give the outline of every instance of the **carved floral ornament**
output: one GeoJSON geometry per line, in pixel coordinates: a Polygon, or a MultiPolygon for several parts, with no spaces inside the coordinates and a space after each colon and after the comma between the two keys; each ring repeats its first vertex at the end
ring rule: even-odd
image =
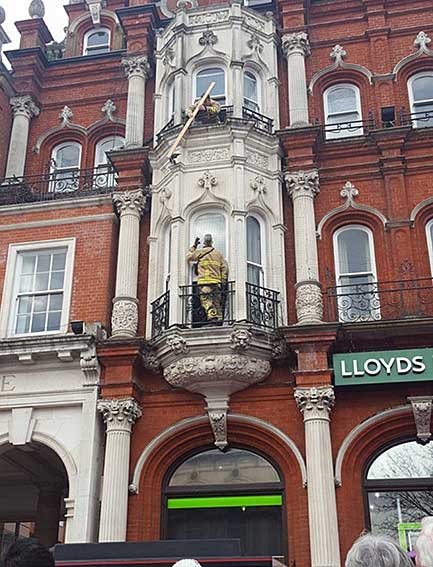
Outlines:
{"type": "Polygon", "coordinates": [[[329,415],[335,403],[335,395],[332,387],[328,386],[323,387],[301,388],[295,388],[294,396],[296,403],[299,409],[304,416],[304,420],[306,420],[310,417],[317,417],[321,415],[327,419],[329,419],[329,415]]]}
{"type": "Polygon", "coordinates": [[[214,33],[212,30],[206,30],[199,39],[198,41],[200,45],[205,46],[213,46],[218,42],[218,38],[214,33]]]}
{"type": "Polygon", "coordinates": [[[310,55],[311,51],[308,36],[306,32],[296,32],[294,33],[284,34],[281,39],[281,44],[284,55],[287,57],[294,53],[299,53],[305,56],[310,55]]]}
{"type": "Polygon", "coordinates": [[[121,428],[130,431],[137,419],[141,417],[142,413],[141,409],[137,402],[134,399],[130,398],[128,399],[121,399],[99,400],[97,403],[97,409],[101,412],[103,419],[107,426],[107,430],[121,428]]]}
{"type": "Polygon", "coordinates": [[[264,178],[261,176],[256,176],[254,180],[251,181],[250,186],[256,194],[261,195],[265,195],[267,192],[267,187],[266,187],[264,178]]]}
{"type": "Polygon", "coordinates": [[[133,214],[140,216],[144,209],[149,195],[145,195],[141,189],[134,191],[125,191],[121,192],[113,193],[113,202],[117,212],[121,216],[127,214],[133,214]]]}
{"type": "Polygon", "coordinates": [[[251,38],[247,41],[247,45],[253,52],[262,53],[262,52],[264,48],[263,44],[258,33],[254,32],[251,36],[251,38]]]}
{"type": "Polygon", "coordinates": [[[246,329],[235,329],[232,333],[230,339],[231,344],[231,348],[236,351],[242,351],[246,350],[249,346],[251,342],[252,338],[252,334],[246,329]]]}
{"type": "Polygon", "coordinates": [[[323,321],[323,300],[320,283],[313,280],[309,280],[305,282],[299,282],[296,287],[296,298],[295,303],[297,318],[299,323],[317,323],[323,321]]]}
{"type": "Polygon", "coordinates": [[[32,117],[36,117],[40,114],[40,109],[36,105],[30,95],[23,95],[25,96],[14,97],[10,99],[10,103],[14,116],[20,115],[24,116],[30,120],[32,117]]]}
{"type": "Polygon", "coordinates": [[[118,297],[113,300],[113,307],[111,321],[112,331],[113,335],[129,337],[135,336],[138,326],[138,307],[137,300],[133,298],[118,297]]]}
{"type": "Polygon", "coordinates": [[[395,80],[397,79],[398,72],[407,64],[417,59],[422,56],[433,57],[433,50],[431,50],[429,46],[432,40],[424,31],[420,31],[417,35],[412,45],[417,49],[417,51],[406,56],[399,61],[395,66],[392,72],[393,72],[395,80]]]}
{"type": "Polygon", "coordinates": [[[146,54],[141,56],[132,56],[122,59],[121,65],[124,70],[128,80],[134,77],[138,76],[147,79],[151,74],[151,69],[146,54]]]}
{"type": "Polygon", "coordinates": [[[417,437],[421,443],[426,443],[432,438],[431,428],[432,406],[433,396],[417,396],[415,397],[409,397],[408,400],[411,404],[415,422],[417,431],[417,437]]]}
{"type": "Polygon", "coordinates": [[[211,190],[211,188],[217,185],[217,180],[215,176],[208,170],[203,173],[203,174],[198,180],[197,182],[198,186],[203,188],[206,190],[211,190]]]}
{"type": "Polygon", "coordinates": [[[300,196],[307,196],[313,198],[320,192],[319,181],[319,173],[315,168],[314,170],[306,171],[301,170],[296,172],[286,172],[284,176],[286,183],[289,195],[294,199],[300,196]]]}

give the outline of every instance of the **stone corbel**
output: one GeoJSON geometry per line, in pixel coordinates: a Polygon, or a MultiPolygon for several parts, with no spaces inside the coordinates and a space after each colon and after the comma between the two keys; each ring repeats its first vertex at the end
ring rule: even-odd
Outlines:
{"type": "Polygon", "coordinates": [[[420,443],[424,444],[428,443],[432,436],[431,427],[432,406],[433,396],[416,396],[407,398],[411,404],[415,422],[417,431],[417,437],[420,443]]]}
{"type": "Polygon", "coordinates": [[[229,407],[229,397],[228,397],[214,398],[206,397],[206,409],[213,434],[215,439],[214,443],[217,448],[224,451],[228,445],[227,436],[227,414],[229,407]]]}
{"type": "Polygon", "coordinates": [[[100,367],[96,353],[96,346],[93,344],[88,347],[88,349],[82,352],[80,358],[80,364],[84,377],[84,386],[94,386],[99,383],[100,371],[100,367]]]}

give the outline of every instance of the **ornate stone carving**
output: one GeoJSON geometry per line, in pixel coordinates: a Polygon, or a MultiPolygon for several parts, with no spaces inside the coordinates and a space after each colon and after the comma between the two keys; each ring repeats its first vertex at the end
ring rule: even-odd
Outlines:
{"type": "Polygon", "coordinates": [[[166,66],[174,67],[175,66],[173,62],[174,61],[175,53],[173,47],[168,47],[165,51],[162,60],[163,65],[166,66]]]}
{"type": "Polygon", "coordinates": [[[259,54],[263,51],[264,47],[260,37],[255,31],[251,36],[251,37],[247,42],[247,46],[252,50],[250,51],[255,52],[259,54]]]}
{"type": "Polygon", "coordinates": [[[142,413],[141,409],[137,402],[134,399],[130,398],[128,399],[120,399],[98,400],[97,404],[97,408],[101,413],[104,421],[107,427],[107,433],[111,429],[122,429],[127,431],[131,431],[132,427],[135,423],[137,419],[141,417],[142,413]]]}
{"type": "Polygon", "coordinates": [[[189,15],[189,25],[207,25],[214,24],[227,21],[229,19],[230,13],[227,9],[223,11],[211,12],[204,12],[200,14],[189,15]]]}
{"type": "Polygon", "coordinates": [[[261,381],[270,373],[271,366],[269,361],[238,354],[230,355],[214,355],[191,357],[185,357],[172,364],[164,369],[164,376],[168,383],[177,387],[182,387],[191,391],[200,392],[204,383],[213,383],[217,385],[220,380],[231,384],[232,389],[231,393],[261,381]]]}
{"type": "Polygon", "coordinates": [[[31,18],[34,19],[38,18],[42,19],[44,17],[45,13],[45,8],[44,4],[42,0],[32,0],[29,6],[29,8],[28,12],[31,18]]]}
{"type": "Polygon", "coordinates": [[[340,196],[344,199],[346,199],[347,208],[348,207],[352,206],[355,199],[359,194],[359,192],[357,188],[349,181],[347,181],[340,192],[340,196]]]}
{"type": "Polygon", "coordinates": [[[337,66],[340,66],[347,54],[346,50],[341,46],[342,45],[336,44],[332,49],[330,53],[330,58],[334,60],[337,66]]]}
{"type": "Polygon", "coordinates": [[[316,169],[307,171],[302,170],[295,172],[286,172],[284,177],[286,182],[288,192],[292,199],[307,196],[313,198],[320,192],[319,181],[319,172],[316,169]]]}
{"type": "Polygon", "coordinates": [[[252,152],[254,151],[247,150],[245,153],[246,160],[249,164],[257,166],[261,168],[268,168],[269,164],[269,158],[257,152],[252,152]]]}
{"type": "Polygon", "coordinates": [[[431,39],[424,31],[420,31],[417,35],[416,39],[414,41],[414,46],[417,47],[422,50],[426,50],[428,49],[428,45],[431,43],[431,39]]]}
{"type": "Polygon", "coordinates": [[[206,30],[199,39],[198,41],[200,45],[205,46],[213,46],[218,42],[218,38],[214,33],[212,30],[206,30]]]}
{"type": "Polygon", "coordinates": [[[198,186],[203,188],[208,191],[210,191],[213,187],[217,185],[217,180],[215,176],[208,170],[203,173],[202,177],[199,178],[197,182],[198,186]]]}
{"type": "Polygon", "coordinates": [[[100,367],[96,353],[96,348],[94,344],[89,346],[89,348],[81,353],[80,361],[80,365],[85,378],[84,383],[85,386],[91,386],[99,384],[100,371],[100,367]]]}
{"type": "Polygon", "coordinates": [[[128,80],[132,77],[136,76],[140,76],[146,79],[151,75],[151,69],[146,55],[142,55],[140,56],[130,56],[122,59],[121,65],[124,70],[128,80]]]}
{"type": "Polygon", "coordinates": [[[227,445],[227,422],[228,400],[227,398],[219,398],[209,399],[208,397],[206,410],[208,414],[209,420],[215,440],[214,444],[221,450],[225,449],[227,445]]]}
{"type": "Polygon", "coordinates": [[[304,421],[311,419],[316,419],[320,418],[329,420],[329,415],[335,403],[335,396],[332,386],[325,386],[321,387],[301,388],[296,388],[294,394],[295,400],[298,407],[304,417],[304,421]]]}
{"type": "Polygon", "coordinates": [[[144,367],[152,372],[158,372],[160,368],[160,363],[158,358],[154,352],[149,350],[143,353],[142,354],[142,362],[144,367]]]}
{"type": "Polygon", "coordinates": [[[266,187],[264,178],[262,176],[258,176],[253,180],[251,181],[250,186],[257,195],[265,195],[267,192],[267,187],[266,187]]]}
{"type": "Polygon", "coordinates": [[[121,336],[135,336],[138,326],[138,301],[133,298],[128,298],[116,297],[113,301],[113,306],[111,322],[113,337],[114,335],[121,336]]]}
{"type": "Polygon", "coordinates": [[[116,112],[117,108],[114,103],[111,99],[108,99],[105,103],[101,109],[101,112],[106,116],[109,121],[113,121],[113,114],[116,112]]]}
{"type": "Polygon", "coordinates": [[[184,354],[188,352],[188,346],[186,340],[179,334],[175,334],[167,338],[167,344],[171,350],[177,354],[184,354]]]}
{"type": "Polygon", "coordinates": [[[252,334],[246,329],[235,329],[232,333],[230,339],[231,344],[231,348],[236,351],[245,351],[249,346],[251,342],[252,338],[252,334]]]}
{"type": "Polygon", "coordinates": [[[65,125],[70,124],[73,117],[73,113],[71,109],[67,106],[64,106],[60,113],[59,114],[59,119],[60,119],[62,123],[62,127],[67,126],[65,125]]]}
{"type": "Polygon", "coordinates": [[[295,303],[298,322],[302,324],[311,323],[317,323],[323,321],[323,301],[320,283],[314,280],[307,280],[296,284],[296,299],[295,303]]]}
{"type": "Polygon", "coordinates": [[[187,155],[188,155],[188,161],[191,163],[205,163],[219,161],[229,159],[231,156],[230,152],[228,148],[214,148],[216,149],[199,150],[189,151],[187,155]]]}
{"type": "Polygon", "coordinates": [[[244,16],[244,20],[247,25],[256,29],[263,31],[265,30],[265,22],[262,21],[257,18],[252,16],[251,14],[246,14],[245,12],[244,16]]]}
{"type": "Polygon", "coordinates": [[[26,116],[29,120],[33,117],[39,116],[40,110],[33,101],[32,97],[28,95],[23,95],[25,96],[14,97],[10,99],[10,103],[14,116],[21,115],[26,116]]]}
{"type": "Polygon", "coordinates": [[[290,56],[293,53],[300,53],[305,56],[308,56],[311,52],[307,33],[303,32],[294,32],[296,33],[284,34],[281,39],[281,43],[283,52],[286,57],[290,56]]]}
{"type": "Polygon", "coordinates": [[[148,196],[149,195],[145,195],[141,189],[133,191],[125,191],[113,193],[113,202],[116,209],[117,213],[121,216],[125,214],[135,214],[139,216],[141,215],[145,207],[148,196]]]}
{"type": "Polygon", "coordinates": [[[411,404],[415,422],[417,431],[417,437],[421,443],[426,443],[432,438],[431,427],[432,402],[433,396],[418,396],[414,397],[409,397],[408,400],[411,404]]]}
{"type": "Polygon", "coordinates": [[[287,357],[288,351],[286,339],[283,337],[276,337],[273,342],[272,344],[272,348],[273,358],[276,360],[283,360],[287,357]]]}
{"type": "Polygon", "coordinates": [[[106,0],[87,0],[87,2],[90,14],[92,19],[92,23],[95,25],[100,25],[101,21],[101,14],[102,6],[106,4],[106,0]]]}

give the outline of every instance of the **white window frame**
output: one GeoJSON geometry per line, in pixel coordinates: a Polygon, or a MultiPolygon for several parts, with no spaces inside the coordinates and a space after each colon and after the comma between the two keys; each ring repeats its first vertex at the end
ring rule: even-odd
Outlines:
{"type": "Polygon", "coordinates": [[[426,231],[426,235],[427,243],[429,258],[430,267],[432,278],[433,276],[433,244],[432,231],[431,233],[433,226],[433,219],[432,219],[427,222],[425,227],[426,231]]]}
{"type": "MultiPolygon", "coordinates": [[[[410,110],[411,114],[416,114],[417,112],[415,105],[421,102],[426,102],[431,101],[433,105],[433,92],[431,99],[426,99],[423,101],[415,101],[413,91],[413,85],[414,81],[424,76],[428,76],[433,78],[433,72],[429,71],[423,71],[425,72],[420,72],[413,75],[409,78],[407,83],[410,106],[410,110]]],[[[412,122],[414,128],[423,128],[423,123],[421,119],[418,125],[418,121],[415,117],[412,122]]]]}
{"type": "MultiPolygon", "coordinates": [[[[57,192],[56,187],[57,183],[62,181],[60,175],[64,172],[70,172],[79,171],[81,166],[82,151],[82,147],[80,143],[73,141],[66,141],[57,145],[52,149],[51,156],[51,160],[52,160],[50,169],[51,179],[48,189],[49,192],[57,192]],[[67,168],[58,166],[57,163],[56,157],[59,151],[66,146],[71,146],[78,147],[79,151],[79,154],[77,167],[67,168]],[[59,173],[59,181],[56,178],[59,173]]],[[[72,187],[63,191],[65,192],[74,191],[78,189],[78,185],[79,179],[78,174],[75,181],[76,183],[76,187],[72,187]]]]}
{"type": "Polygon", "coordinates": [[[0,315],[0,338],[13,337],[28,337],[65,334],[68,332],[69,323],[75,252],[76,238],[66,238],[64,239],[14,244],[9,245],[7,264],[4,285],[0,315]],[[62,312],[59,330],[19,334],[15,333],[16,315],[16,310],[19,278],[17,272],[20,254],[27,252],[36,252],[60,249],[61,248],[66,248],[65,277],[64,279],[62,312]]]}
{"type": "MultiPolygon", "coordinates": [[[[334,262],[335,268],[335,280],[337,288],[337,293],[336,297],[337,303],[337,315],[340,322],[350,322],[340,317],[340,316],[338,287],[341,285],[341,278],[356,274],[349,272],[344,274],[340,273],[340,259],[338,241],[339,235],[348,230],[360,230],[366,233],[368,238],[368,243],[370,255],[371,268],[371,272],[356,272],[357,275],[362,276],[372,275],[374,283],[378,282],[375,257],[374,240],[374,236],[370,228],[363,225],[355,224],[348,224],[336,230],[333,235],[334,262]]],[[[366,316],[366,320],[375,320],[380,318],[380,309],[376,308],[371,313],[371,317],[366,316]]],[[[345,297],[342,293],[340,297],[345,297]]]]}
{"type": "MultiPolygon", "coordinates": [[[[101,49],[105,45],[107,45],[108,49],[102,53],[107,53],[111,51],[111,29],[104,27],[99,28],[93,28],[85,33],[83,40],[83,55],[88,56],[93,54],[92,52],[88,53],[88,39],[92,34],[100,32],[107,32],[108,36],[108,44],[101,44],[101,49]]],[[[96,47],[94,46],[89,49],[96,49],[96,47]]],[[[97,55],[102,54],[101,52],[97,55]]]]}
{"type": "Polygon", "coordinates": [[[266,280],[265,253],[266,248],[265,245],[265,228],[264,223],[260,217],[254,214],[248,214],[245,222],[246,252],[247,278],[247,282],[253,285],[253,282],[248,282],[248,264],[261,267],[261,282],[258,284],[262,287],[266,287],[266,280]],[[258,222],[260,228],[261,252],[261,264],[259,265],[249,261],[248,258],[248,218],[252,218],[258,222]]]}
{"type": "MultiPolygon", "coordinates": [[[[204,208],[198,210],[191,216],[189,229],[190,235],[190,242],[194,242],[195,236],[203,237],[203,235],[197,235],[194,226],[197,218],[203,215],[208,214],[217,214],[221,215],[224,219],[225,225],[225,250],[219,250],[225,259],[227,257],[229,246],[229,240],[228,242],[229,235],[228,218],[225,210],[218,208],[204,208]]],[[[195,279],[196,279],[192,265],[189,271],[189,277],[190,283],[193,283],[195,279]]],[[[201,247],[203,244],[202,240],[199,246],[201,247]]]]}
{"type": "MultiPolygon", "coordinates": [[[[102,138],[97,142],[95,148],[94,165],[95,171],[96,169],[97,171],[98,167],[103,167],[107,165],[108,165],[108,158],[106,162],[98,161],[98,155],[101,151],[101,146],[106,142],[115,138],[117,138],[123,141],[123,146],[125,143],[125,138],[122,136],[115,134],[113,134],[113,135],[102,138]]],[[[104,152],[104,153],[106,157],[106,152],[104,152]]]]}
{"type": "MultiPolygon", "coordinates": [[[[351,89],[355,92],[356,100],[356,108],[352,111],[358,113],[358,121],[363,121],[360,92],[359,88],[355,85],[350,83],[337,83],[326,89],[323,94],[323,99],[325,118],[325,126],[332,126],[332,123],[328,123],[329,110],[328,97],[332,91],[341,88],[347,88],[351,89]]],[[[364,135],[364,130],[362,124],[357,128],[353,132],[349,130],[334,131],[332,130],[325,130],[326,134],[326,139],[335,139],[359,136],[364,135]]],[[[339,113],[333,113],[332,116],[339,114],[346,114],[346,112],[339,113]]]]}
{"type": "Polygon", "coordinates": [[[175,92],[176,90],[176,81],[172,80],[167,89],[167,115],[166,113],[167,118],[166,122],[170,121],[175,116],[176,110],[175,92]]]}
{"type": "Polygon", "coordinates": [[[248,69],[244,70],[243,77],[243,94],[242,105],[250,110],[253,110],[245,105],[245,100],[248,100],[256,104],[258,108],[253,111],[260,113],[262,107],[261,103],[260,88],[260,80],[257,74],[248,68],[248,69]],[[255,101],[251,99],[247,99],[245,95],[245,76],[248,74],[254,78],[256,83],[256,90],[257,100],[255,101]]]}
{"type": "Polygon", "coordinates": [[[216,63],[215,65],[208,64],[210,65],[203,66],[197,69],[193,76],[193,85],[194,101],[197,101],[203,93],[197,93],[197,78],[199,74],[207,70],[213,69],[217,69],[223,72],[224,76],[224,102],[220,102],[222,99],[221,95],[217,95],[217,97],[213,96],[211,91],[211,95],[212,100],[215,100],[224,106],[227,104],[227,73],[225,68],[219,64],[216,63]]]}

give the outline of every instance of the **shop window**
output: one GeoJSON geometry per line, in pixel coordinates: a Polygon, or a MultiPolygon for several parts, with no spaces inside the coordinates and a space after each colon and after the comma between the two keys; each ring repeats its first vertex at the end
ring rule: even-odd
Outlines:
{"type": "Polygon", "coordinates": [[[10,248],[5,287],[2,317],[8,319],[8,335],[21,335],[66,332],[69,321],[68,317],[71,289],[73,254],[74,241],[69,239],[62,241],[53,241],[37,245],[33,243],[13,246],[10,248]]]}
{"type": "Polygon", "coordinates": [[[336,276],[336,289],[338,317],[341,322],[356,322],[380,319],[380,304],[375,263],[373,243],[373,236],[370,230],[366,227],[358,225],[349,225],[335,232],[334,237],[334,249],[336,276]]]}
{"type": "Polygon", "coordinates": [[[343,138],[362,135],[363,131],[361,107],[359,90],[356,86],[349,84],[339,84],[331,87],[325,91],[324,96],[325,124],[326,138],[329,139],[343,138]]]}
{"type": "Polygon", "coordinates": [[[79,186],[79,172],[81,156],[81,145],[76,142],[65,142],[55,147],[52,152],[51,165],[51,170],[49,188],[49,192],[71,192],[77,190],[79,186]]]}
{"type": "Polygon", "coordinates": [[[225,452],[215,449],[203,452],[186,459],[169,477],[165,493],[167,510],[166,539],[205,539],[240,538],[243,554],[251,556],[263,556],[284,555],[282,539],[282,484],[278,472],[265,458],[244,449],[231,448],[225,452]]]}
{"type": "Polygon", "coordinates": [[[225,104],[226,99],[225,88],[225,73],[223,69],[219,68],[206,68],[197,73],[195,84],[195,100],[199,99],[204,94],[206,90],[212,82],[216,82],[212,90],[210,95],[212,99],[217,101],[221,104],[225,104]]]}
{"type": "Polygon", "coordinates": [[[367,468],[364,480],[364,486],[366,506],[368,513],[367,521],[373,533],[379,535],[386,535],[398,540],[405,549],[412,550],[421,526],[420,522],[423,517],[433,515],[433,443],[422,445],[414,441],[406,441],[382,451],[379,455],[374,458],[367,468]]]}
{"type": "Polygon", "coordinates": [[[413,126],[417,128],[429,127],[433,127],[433,72],[427,73],[419,73],[410,78],[408,82],[409,95],[411,107],[411,112],[413,115],[413,126]]]}
{"type": "Polygon", "coordinates": [[[98,28],[100,29],[90,31],[85,34],[84,38],[84,42],[83,55],[94,55],[109,52],[110,50],[110,30],[103,28],[98,28]]]}
{"type": "Polygon", "coordinates": [[[243,103],[245,107],[256,112],[260,112],[260,108],[258,100],[258,86],[256,77],[250,72],[244,72],[244,101],[243,103]]]}
{"type": "Polygon", "coordinates": [[[262,252],[262,244],[261,227],[259,222],[255,217],[249,216],[246,223],[247,229],[247,281],[252,284],[259,286],[264,286],[264,274],[262,260],[263,255],[262,252]]]}

